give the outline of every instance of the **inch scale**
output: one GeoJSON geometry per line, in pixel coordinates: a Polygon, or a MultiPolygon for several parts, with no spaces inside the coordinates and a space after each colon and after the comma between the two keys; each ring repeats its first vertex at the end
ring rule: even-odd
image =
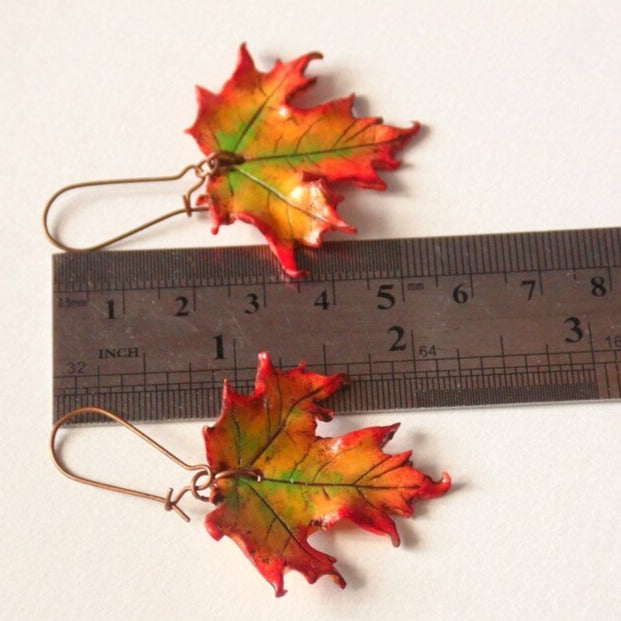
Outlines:
{"type": "Polygon", "coordinates": [[[54,255],[54,418],[74,408],[91,405],[113,410],[134,421],[203,419],[218,415],[224,377],[240,392],[252,391],[258,353],[266,349],[279,366],[290,369],[304,359],[310,369],[323,373],[346,372],[352,379],[351,387],[332,398],[331,406],[341,412],[621,398],[621,228],[436,238],[373,240],[326,243],[319,252],[300,251],[300,263],[312,276],[296,282],[284,275],[266,246],[62,254],[54,255]]]}

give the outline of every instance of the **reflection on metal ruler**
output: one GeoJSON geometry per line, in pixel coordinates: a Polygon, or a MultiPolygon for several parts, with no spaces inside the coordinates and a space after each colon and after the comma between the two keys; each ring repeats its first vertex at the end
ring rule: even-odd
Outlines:
{"type": "Polygon", "coordinates": [[[300,263],[312,276],[298,282],[283,276],[266,247],[246,247],[63,254],[54,256],[54,416],[85,404],[114,410],[133,420],[205,419],[218,413],[223,378],[229,378],[238,391],[252,391],[257,353],[266,349],[282,367],[293,367],[304,358],[310,368],[324,373],[343,371],[350,375],[353,384],[334,399],[339,412],[429,407],[621,398],[621,228],[536,233],[326,243],[320,252],[302,251],[300,263]]]}

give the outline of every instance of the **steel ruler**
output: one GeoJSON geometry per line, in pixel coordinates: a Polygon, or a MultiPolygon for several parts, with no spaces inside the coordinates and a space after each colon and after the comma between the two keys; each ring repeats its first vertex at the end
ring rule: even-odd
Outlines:
{"type": "Polygon", "coordinates": [[[326,243],[320,251],[300,251],[300,265],[310,271],[310,277],[294,282],[283,274],[266,246],[108,252],[54,255],[54,417],[78,406],[97,405],[138,421],[209,418],[218,415],[223,378],[228,378],[238,391],[252,391],[258,353],[266,349],[281,368],[295,367],[303,358],[311,369],[322,373],[345,372],[352,378],[351,386],[333,398],[332,406],[342,412],[621,398],[621,228],[435,238],[371,240],[326,243]]]}

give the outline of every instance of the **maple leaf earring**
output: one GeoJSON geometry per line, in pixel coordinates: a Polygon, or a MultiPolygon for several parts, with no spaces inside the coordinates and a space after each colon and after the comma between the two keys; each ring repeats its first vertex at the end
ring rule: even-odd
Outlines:
{"type": "Polygon", "coordinates": [[[335,565],[336,559],[310,545],[308,539],[315,531],[328,529],[344,518],[372,533],[388,535],[395,547],[400,541],[396,527],[389,514],[410,516],[414,499],[438,497],[449,489],[452,480],[446,472],[437,483],[411,465],[409,450],[392,456],[382,450],[397,430],[399,424],[358,429],[339,437],[320,437],[316,435],[317,420],[330,421],[335,413],[319,404],[342,387],[347,379],[341,374],[325,376],[308,371],[302,362],[297,368],[286,371],[275,369],[268,355],[262,352],[259,359],[254,392],[248,395],[239,394],[225,382],[220,416],[214,424],[204,428],[207,464],[188,465],[117,414],[93,407],[84,407],[65,414],[54,426],[50,440],[53,460],[62,473],[78,482],[159,502],[189,522],[189,517],[178,505],[188,492],[198,500],[215,504],[216,508],[206,515],[205,524],[210,535],[217,540],[226,535],[234,541],[274,589],[277,596],[284,595],[284,572],[298,570],[311,584],[325,574],[343,589],[347,584],[335,565]],[[172,489],[161,496],[77,476],[66,469],[56,453],[56,434],[63,425],[83,413],[97,413],[123,425],[183,468],[194,473],[190,483],[175,494],[172,489]]]}
{"type": "Polygon", "coordinates": [[[65,251],[87,251],[98,250],[176,215],[208,211],[212,219],[212,232],[216,234],[221,224],[230,224],[237,220],[253,224],[262,232],[285,272],[292,277],[301,277],[306,273],[298,269],[294,253],[297,246],[319,247],[327,230],[354,233],[356,229],[339,218],[336,208],[341,199],[330,187],[334,183],[349,182],[365,188],[382,190],[386,187],[377,170],[398,168],[400,162],[393,157],[420,128],[417,122],[407,129],[384,125],[379,117],[357,118],[352,113],[353,95],[309,108],[297,108],[292,103],[301,92],[313,85],[316,79],[303,75],[311,60],[322,58],[320,53],[313,52],[286,63],[278,61],[268,73],[259,72],[245,46],[241,45],[236,70],[218,95],[198,86],[198,113],[195,123],[187,130],[195,139],[206,158],[172,176],[84,182],[65,187],[52,196],[44,210],[43,222],[46,235],[53,244],[65,251]],[[176,180],[191,172],[199,179],[183,196],[184,206],[106,241],[86,248],[75,248],[59,241],[50,231],[47,219],[52,205],[64,192],[92,186],[176,180]],[[192,206],[192,195],[203,186],[204,190],[192,206]]]}

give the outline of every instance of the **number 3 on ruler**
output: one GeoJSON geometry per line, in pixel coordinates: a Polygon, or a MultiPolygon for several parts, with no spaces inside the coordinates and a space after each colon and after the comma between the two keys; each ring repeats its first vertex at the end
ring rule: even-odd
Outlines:
{"type": "Polygon", "coordinates": [[[582,339],[584,335],[584,331],[581,327],[581,322],[579,318],[571,316],[566,319],[564,323],[570,325],[569,330],[574,334],[570,337],[566,337],[565,340],[568,343],[577,343],[582,339]]]}

